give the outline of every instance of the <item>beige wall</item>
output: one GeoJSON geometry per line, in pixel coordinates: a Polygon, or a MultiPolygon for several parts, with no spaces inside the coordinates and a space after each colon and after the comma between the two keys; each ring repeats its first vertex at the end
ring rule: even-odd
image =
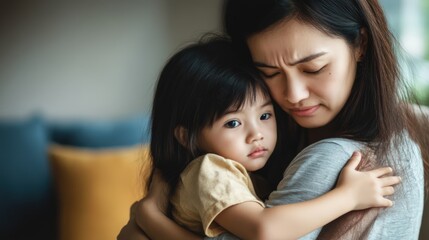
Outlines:
{"type": "Polygon", "coordinates": [[[24,117],[36,112],[40,113],[49,118],[77,118],[81,119],[114,118],[149,111],[152,99],[153,88],[160,69],[170,55],[187,41],[197,38],[202,32],[219,29],[221,0],[120,0],[100,1],[94,0],[78,1],[44,1],[16,0],[8,4],[0,12],[5,16],[0,27],[1,35],[0,48],[0,117],[24,117]]]}

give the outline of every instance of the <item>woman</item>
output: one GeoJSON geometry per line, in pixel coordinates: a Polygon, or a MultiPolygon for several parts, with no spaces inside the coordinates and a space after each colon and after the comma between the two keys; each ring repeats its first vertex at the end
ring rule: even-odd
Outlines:
{"type": "MultiPolygon", "coordinates": [[[[323,228],[310,233],[303,239],[332,239],[336,238],[371,239],[417,239],[423,210],[424,184],[423,167],[427,182],[429,149],[429,134],[422,134],[425,120],[417,118],[412,108],[403,102],[406,96],[394,50],[393,40],[388,28],[381,8],[376,0],[285,0],[281,1],[267,0],[230,0],[225,4],[225,25],[227,33],[244,54],[249,55],[263,76],[276,103],[287,115],[277,123],[285,127],[285,149],[289,156],[296,156],[285,172],[279,185],[266,202],[268,206],[304,201],[319,196],[332,188],[340,171],[354,150],[364,146],[372,150],[376,157],[365,168],[386,165],[393,167],[396,174],[404,179],[394,197],[395,205],[388,209],[376,209],[349,213],[323,228]]],[[[281,164],[288,165],[285,160],[264,169],[275,183],[281,164]]],[[[153,238],[157,237],[150,232],[157,227],[152,221],[141,222],[142,227],[153,238]]],[[[139,207],[144,213],[151,202],[150,197],[139,207]]],[[[179,236],[179,229],[173,236],[179,236]]]]}

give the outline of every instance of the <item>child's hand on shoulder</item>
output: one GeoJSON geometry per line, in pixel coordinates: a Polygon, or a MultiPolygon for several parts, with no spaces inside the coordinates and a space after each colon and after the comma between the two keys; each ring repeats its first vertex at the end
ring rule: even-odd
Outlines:
{"type": "Polygon", "coordinates": [[[352,156],[341,172],[336,187],[344,191],[350,198],[350,200],[354,207],[353,209],[356,210],[364,209],[372,207],[389,207],[393,205],[392,201],[385,197],[391,195],[395,192],[393,186],[401,182],[401,178],[398,176],[392,176],[393,169],[389,167],[383,167],[367,171],[360,171],[356,170],[361,160],[362,156],[360,152],[354,152],[352,156]]]}

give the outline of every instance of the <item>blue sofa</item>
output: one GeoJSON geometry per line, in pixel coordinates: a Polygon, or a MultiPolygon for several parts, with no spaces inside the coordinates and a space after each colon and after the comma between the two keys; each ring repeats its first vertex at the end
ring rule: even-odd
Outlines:
{"type": "Polygon", "coordinates": [[[42,239],[46,240],[57,239],[58,233],[58,214],[56,197],[51,169],[48,157],[48,149],[51,143],[95,149],[121,147],[125,147],[148,142],[150,136],[148,127],[149,119],[148,115],[140,115],[114,120],[80,121],[52,121],[39,115],[34,115],[26,119],[18,120],[0,120],[0,239],[42,239]]]}

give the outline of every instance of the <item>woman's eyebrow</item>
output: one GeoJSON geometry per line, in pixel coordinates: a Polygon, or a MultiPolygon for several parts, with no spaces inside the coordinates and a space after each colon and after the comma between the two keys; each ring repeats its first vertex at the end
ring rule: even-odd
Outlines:
{"type": "Polygon", "coordinates": [[[265,64],[265,63],[258,62],[254,62],[254,64],[256,67],[271,68],[277,69],[278,67],[265,64]]]}
{"type": "Polygon", "coordinates": [[[321,52],[313,54],[312,54],[296,61],[289,64],[293,66],[300,63],[307,62],[308,62],[317,58],[326,54],[326,52],[321,52]]]}
{"type": "MultiPolygon", "coordinates": [[[[291,63],[288,64],[292,66],[302,63],[307,62],[308,62],[326,54],[326,52],[321,52],[313,54],[312,54],[301,59],[295,61],[291,63]]],[[[274,66],[259,62],[254,62],[254,64],[256,67],[269,68],[277,69],[279,67],[274,66]]]]}

